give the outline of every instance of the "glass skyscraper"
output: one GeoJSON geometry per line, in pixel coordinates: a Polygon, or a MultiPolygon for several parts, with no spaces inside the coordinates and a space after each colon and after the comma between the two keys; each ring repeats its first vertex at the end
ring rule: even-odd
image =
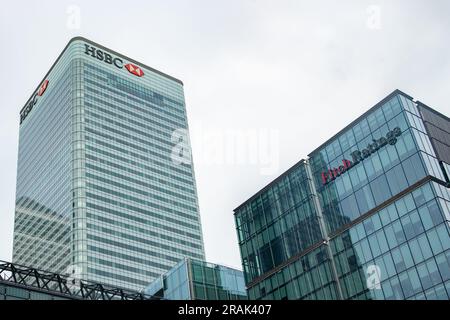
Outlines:
{"type": "Polygon", "coordinates": [[[191,161],[189,140],[173,132],[187,132],[188,128],[182,81],[176,79],[84,38],[76,37],[70,41],[20,113],[20,129],[17,180],[13,262],[61,274],[76,272],[82,279],[134,290],[139,290],[184,258],[205,259],[193,166],[191,161]],[[174,156],[181,152],[185,161],[174,161],[174,156]]]}
{"type": "Polygon", "coordinates": [[[299,162],[235,210],[235,218],[249,299],[450,299],[450,119],[397,89],[310,154],[308,159],[299,162]]]}

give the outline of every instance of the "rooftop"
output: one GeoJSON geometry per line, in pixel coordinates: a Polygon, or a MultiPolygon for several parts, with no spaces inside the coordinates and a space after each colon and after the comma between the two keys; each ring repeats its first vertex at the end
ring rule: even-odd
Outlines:
{"type": "MultiPolygon", "coordinates": [[[[413,101],[413,98],[400,90],[396,89],[391,93],[375,105],[361,115],[337,133],[323,143],[308,155],[309,158],[316,152],[328,144],[328,143],[336,138],[346,130],[354,125],[363,118],[389,100],[396,95],[400,94],[413,101]]],[[[241,208],[249,202],[253,200],[259,195],[266,190],[275,184],[287,174],[299,165],[305,162],[307,160],[302,159],[277,177],[264,187],[236,208],[234,210],[234,215],[241,208]]]]}
{"type": "Polygon", "coordinates": [[[48,76],[60,59],[64,53],[70,45],[72,43],[76,41],[83,41],[88,43],[102,50],[107,51],[128,61],[135,64],[145,68],[155,73],[165,77],[178,83],[184,85],[182,81],[178,79],[160,71],[137,61],[126,56],[122,54],[110,49],[95,42],[80,36],[76,36],[71,39],[70,40],[60,54],[56,60],[50,68],[42,80],[38,85],[36,89],[35,89],[25,105],[20,111],[20,114],[26,106],[29,100],[33,97],[34,93],[38,90],[42,83],[46,80],[48,76]]]}

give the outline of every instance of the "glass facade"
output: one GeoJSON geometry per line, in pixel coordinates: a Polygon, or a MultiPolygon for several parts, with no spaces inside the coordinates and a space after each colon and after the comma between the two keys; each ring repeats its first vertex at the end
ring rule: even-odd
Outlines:
{"type": "MultiPolygon", "coordinates": [[[[136,76],[137,62],[83,38],[73,38],[47,75],[48,84],[44,93],[30,99],[34,108],[22,112],[20,129],[13,262],[64,274],[69,268],[76,268],[83,279],[138,291],[184,258],[205,259],[194,172],[191,161],[180,163],[171,160],[175,144],[173,134],[177,130],[188,130],[182,82],[141,64],[136,76]]],[[[185,148],[190,149],[190,145],[185,141],[185,148]]]]}
{"type": "Polygon", "coordinates": [[[336,263],[344,299],[449,299],[450,289],[450,243],[448,223],[450,216],[449,190],[434,182],[428,182],[419,187],[333,238],[330,243],[336,263]],[[371,266],[378,266],[380,277],[379,290],[369,290],[366,285],[367,275],[364,271],[371,266]]]}
{"type": "Polygon", "coordinates": [[[26,288],[19,286],[14,286],[7,283],[2,283],[0,280],[0,300],[67,300],[71,298],[67,298],[49,293],[39,292],[36,291],[31,288],[26,288]]]}
{"type": "Polygon", "coordinates": [[[243,300],[247,299],[244,277],[243,272],[227,267],[198,260],[190,259],[181,260],[174,268],[150,284],[144,291],[145,294],[171,300],[243,300]]]}
{"type": "MultiPolygon", "coordinates": [[[[234,211],[243,265],[250,299],[450,299],[450,246],[449,225],[450,218],[448,164],[441,155],[445,155],[450,142],[445,140],[445,135],[431,136],[424,123],[421,105],[398,89],[312,153],[252,198],[234,211]],[[438,154],[435,150],[433,140],[439,140],[441,148],[438,154]],[[302,213],[305,206],[307,213],[302,213]]],[[[444,131],[450,127],[449,118],[434,111],[436,119],[432,120],[444,131]]]]}

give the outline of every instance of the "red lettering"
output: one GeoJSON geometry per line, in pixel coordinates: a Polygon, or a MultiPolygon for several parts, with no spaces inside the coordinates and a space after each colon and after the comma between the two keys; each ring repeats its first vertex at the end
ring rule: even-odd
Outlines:
{"type": "Polygon", "coordinates": [[[352,165],[352,164],[349,160],[345,159],[342,160],[342,161],[345,168],[345,169],[349,169],[352,165]]]}
{"type": "Polygon", "coordinates": [[[321,177],[322,177],[322,181],[324,185],[328,182],[327,181],[328,174],[324,172],[322,172],[321,177]]]}
{"type": "Polygon", "coordinates": [[[340,175],[339,170],[340,169],[335,168],[331,169],[333,170],[333,177],[335,178],[339,176],[340,175]]]}

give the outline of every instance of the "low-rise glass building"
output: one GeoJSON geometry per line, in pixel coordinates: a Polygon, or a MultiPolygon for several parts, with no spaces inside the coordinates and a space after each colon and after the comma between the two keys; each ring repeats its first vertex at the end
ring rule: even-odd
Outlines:
{"type": "Polygon", "coordinates": [[[144,291],[145,294],[171,300],[243,300],[247,299],[246,291],[243,272],[224,266],[203,261],[187,258],[182,260],[168,272],[162,275],[151,283],[144,291]]]}
{"type": "Polygon", "coordinates": [[[235,210],[235,217],[246,283],[250,299],[450,299],[450,185],[449,181],[450,147],[450,119],[400,91],[396,90],[311,153],[308,159],[299,162],[235,210]]]}

